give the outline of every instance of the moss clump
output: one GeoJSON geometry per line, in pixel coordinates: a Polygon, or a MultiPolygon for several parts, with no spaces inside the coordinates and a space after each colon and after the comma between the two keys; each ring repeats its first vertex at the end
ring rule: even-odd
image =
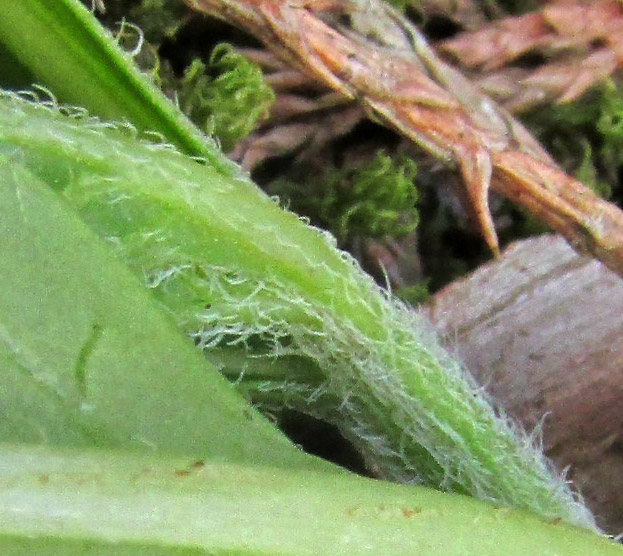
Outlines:
{"type": "Polygon", "coordinates": [[[425,302],[429,299],[430,295],[428,284],[428,280],[420,282],[418,282],[412,285],[403,286],[394,291],[394,295],[398,298],[410,305],[415,306],[419,305],[425,302]]]}
{"type": "Polygon", "coordinates": [[[259,67],[245,59],[242,55],[235,53],[230,45],[220,43],[213,50],[207,67],[201,60],[196,59],[187,67],[177,89],[178,101],[183,112],[203,130],[218,137],[225,151],[231,150],[236,143],[252,131],[259,120],[266,117],[274,100],[272,89],[265,82],[259,67]]]}
{"type": "Polygon", "coordinates": [[[350,246],[356,237],[378,238],[403,236],[414,230],[419,218],[416,206],[418,194],[414,184],[416,165],[411,159],[403,156],[391,157],[380,150],[376,155],[361,167],[346,164],[342,169],[329,168],[320,175],[310,176],[296,183],[282,179],[276,181],[269,188],[270,193],[280,196],[295,212],[308,216],[314,224],[330,231],[342,246],[350,246]]]}
{"type": "Polygon", "coordinates": [[[129,14],[130,18],[138,23],[145,34],[153,44],[160,44],[163,39],[173,37],[177,32],[184,21],[185,6],[178,0],[140,0],[142,1],[129,10],[129,14]]]}
{"type": "Polygon", "coordinates": [[[175,35],[185,20],[185,15],[188,11],[182,2],[175,0],[80,0],[89,9],[95,8],[95,13],[100,21],[108,28],[113,28],[116,22],[123,20],[130,21],[140,27],[151,44],[158,45],[166,38],[170,38],[175,35]]]}
{"type": "Polygon", "coordinates": [[[258,121],[267,116],[274,99],[274,93],[264,79],[259,67],[234,51],[231,45],[220,43],[213,48],[207,63],[197,56],[174,71],[165,56],[161,54],[161,46],[166,40],[174,44],[189,18],[185,7],[181,2],[169,0],[107,0],[105,13],[99,15],[103,24],[111,30],[120,46],[132,55],[137,65],[171,98],[175,98],[180,108],[202,131],[217,138],[225,151],[231,150],[239,140],[247,136],[255,127],[258,121]]]}
{"type": "Polygon", "coordinates": [[[608,198],[620,188],[619,174],[623,163],[623,92],[620,84],[609,81],[593,89],[574,102],[548,106],[529,114],[526,118],[527,123],[538,135],[543,144],[565,169],[604,198],[608,198]]]}

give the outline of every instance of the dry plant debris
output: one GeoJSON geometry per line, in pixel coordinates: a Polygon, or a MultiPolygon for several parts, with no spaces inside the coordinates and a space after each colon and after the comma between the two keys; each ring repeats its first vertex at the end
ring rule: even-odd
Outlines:
{"type": "Polygon", "coordinates": [[[473,31],[463,33],[437,45],[441,52],[450,56],[465,70],[478,70],[473,79],[489,94],[513,112],[523,111],[542,103],[551,101],[568,102],[576,99],[590,87],[602,81],[620,68],[623,61],[623,7],[618,0],[558,0],[536,11],[515,17],[509,17],[487,24],[473,31]],[[540,54],[546,62],[535,69],[512,66],[513,62],[527,54],[540,54]]]}
{"type": "MultiPolygon", "coordinates": [[[[414,9],[420,12],[424,18],[429,19],[435,17],[444,17],[468,30],[473,30],[478,28],[487,22],[482,3],[477,0],[417,0],[407,3],[414,9]]],[[[488,2],[486,7],[499,12],[496,2],[488,2]]]]}
{"type": "Polygon", "coordinates": [[[280,58],[349,98],[357,100],[372,117],[395,129],[437,157],[458,167],[464,182],[466,204],[492,251],[497,252],[498,242],[488,205],[489,187],[531,212],[561,234],[578,252],[591,254],[623,276],[623,213],[559,169],[549,156],[523,126],[481,92],[459,72],[438,58],[421,33],[404,17],[378,0],[318,0],[314,2],[286,0],[185,0],[191,7],[239,26],[259,39],[280,58]]]}
{"type": "Polygon", "coordinates": [[[275,93],[275,102],[268,119],[261,124],[258,130],[237,143],[230,156],[239,162],[243,168],[250,170],[267,159],[300,151],[297,159],[310,158],[332,140],[341,137],[353,129],[365,116],[364,112],[357,104],[338,93],[332,91],[322,83],[287,65],[270,52],[255,48],[237,49],[237,51],[247,59],[257,64],[263,71],[266,81],[275,93]]]}

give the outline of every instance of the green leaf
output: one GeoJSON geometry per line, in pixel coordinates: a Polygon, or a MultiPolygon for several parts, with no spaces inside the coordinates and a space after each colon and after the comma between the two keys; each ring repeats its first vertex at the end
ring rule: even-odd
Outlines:
{"type": "MultiPolygon", "coordinates": [[[[103,118],[131,122],[137,129],[160,133],[170,142],[188,154],[212,157],[215,147],[155,86],[150,80],[137,69],[130,56],[119,48],[112,37],[78,0],[0,0],[0,44],[37,78],[37,82],[49,88],[61,102],[81,106],[103,118]]],[[[0,74],[0,83],[6,82],[10,76],[0,74]]]]}
{"type": "Polygon", "coordinates": [[[136,279],[57,196],[29,172],[5,158],[0,158],[0,244],[2,248],[2,268],[0,274],[0,371],[3,377],[0,392],[0,440],[71,445],[157,449],[182,454],[274,465],[325,468],[329,465],[304,455],[262,417],[251,409],[184,338],[158,309],[136,279]]]}
{"type": "Polygon", "coordinates": [[[371,556],[622,556],[622,546],[586,531],[556,521],[545,522],[525,513],[496,507],[459,495],[450,495],[422,488],[395,485],[360,477],[242,465],[160,455],[137,455],[91,450],[72,450],[0,446],[0,550],[3,555],[30,554],[63,556],[91,554],[182,556],[201,554],[239,556],[371,556]]]}

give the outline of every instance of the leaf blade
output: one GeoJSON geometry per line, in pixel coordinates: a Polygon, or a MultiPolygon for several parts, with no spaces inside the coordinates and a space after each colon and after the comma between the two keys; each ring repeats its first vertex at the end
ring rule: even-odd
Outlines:
{"type": "MultiPolygon", "coordinates": [[[[78,0],[24,0],[19,2],[0,0],[0,42],[6,50],[36,77],[39,84],[46,86],[63,103],[79,105],[103,118],[130,122],[139,130],[157,132],[186,153],[210,158],[216,147],[213,142],[201,133],[156,87],[136,66],[129,55],[121,50],[110,35],[78,0]]],[[[11,76],[0,76],[1,80],[11,76]]]]}

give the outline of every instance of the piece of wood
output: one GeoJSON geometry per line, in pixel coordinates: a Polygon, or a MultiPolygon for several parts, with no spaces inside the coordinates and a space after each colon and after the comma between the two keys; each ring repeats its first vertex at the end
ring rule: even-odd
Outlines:
{"type": "Polygon", "coordinates": [[[542,424],[544,449],[561,470],[569,467],[568,476],[582,493],[603,528],[614,535],[623,532],[623,280],[599,262],[578,256],[560,237],[550,235],[513,244],[499,260],[484,266],[463,280],[453,283],[434,296],[427,308],[429,316],[447,343],[510,416],[520,421],[528,431],[542,424]]]}

